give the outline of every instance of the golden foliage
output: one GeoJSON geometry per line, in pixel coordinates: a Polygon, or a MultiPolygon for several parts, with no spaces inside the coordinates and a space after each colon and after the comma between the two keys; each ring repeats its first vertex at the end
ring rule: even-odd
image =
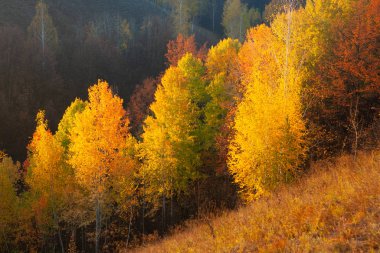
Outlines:
{"type": "MultiPolygon", "coordinates": [[[[30,208],[29,213],[25,212],[22,221],[29,232],[33,230],[32,225],[27,222],[28,218],[34,217],[38,233],[41,233],[41,239],[52,231],[59,231],[59,223],[61,220],[61,214],[67,207],[73,196],[70,194],[75,186],[74,176],[73,172],[64,159],[64,149],[61,144],[49,130],[44,111],[39,111],[36,118],[37,125],[32,140],[28,146],[28,159],[29,165],[27,168],[27,175],[25,180],[30,188],[29,192],[24,197],[24,207],[30,208]]],[[[34,239],[38,239],[37,235],[34,239]]]]}
{"type": "Polygon", "coordinates": [[[107,82],[99,80],[97,84],[89,88],[89,101],[82,113],[76,115],[74,126],[71,131],[71,144],[69,148],[71,155],[69,162],[75,169],[75,174],[79,183],[94,193],[100,194],[106,190],[108,181],[119,178],[112,175],[120,174],[120,170],[126,171],[125,178],[133,170],[133,163],[130,158],[125,155],[126,144],[129,139],[128,128],[129,121],[126,117],[126,113],[122,105],[122,99],[112,94],[107,82]]]}
{"type": "Polygon", "coordinates": [[[155,116],[149,116],[145,121],[144,132],[142,136],[143,142],[141,145],[141,156],[143,160],[143,170],[142,172],[148,195],[171,196],[175,193],[186,190],[189,180],[195,180],[199,175],[197,168],[200,162],[198,142],[199,140],[199,122],[200,110],[198,106],[205,100],[205,86],[202,76],[204,72],[204,68],[200,60],[195,58],[190,54],[186,54],[179,62],[177,67],[173,66],[168,69],[163,76],[161,85],[159,85],[155,94],[155,102],[149,107],[155,116]]]}
{"type": "Polygon", "coordinates": [[[240,80],[240,75],[238,57],[238,53],[241,46],[240,42],[236,39],[227,38],[227,39],[222,40],[215,46],[211,47],[208,53],[205,65],[207,68],[207,73],[208,77],[212,80],[216,76],[221,74],[225,76],[225,89],[228,91],[226,95],[228,95],[232,98],[236,96],[236,90],[240,80]]]}
{"type": "Polygon", "coordinates": [[[266,26],[262,25],[249,31],[247,36],[247,40],[240,51],[243,81],[245,92],[242,100],[237,109],[234,125],[235,135],[230,146],[229,169],[234,176],[235,181],[241,188],[244,197],[247,201],[251,201],[282,181],[289,181],[295,172],[300,166],[305,155],[304,135],[305,131],[305,125],[301,113],[301,100],[300,95],[302,84],[302,72],[298,70],[298,60],[293,58],[296,56],[290,45],[286,42],[289,38],[266,26]]]}
{"type": "Polygon", "coordinates": [[[211,158],[204,163],[209,163],[213,170],[219,173],[223,173],[227,172],[226,160],[228,149],[228,142],[231,135],[231,129],[230,124],[233,120],[233,116],[236,104],[240,98],[240,72],[238,59],[238,55],[241,45],[239,41],[228,38],[221,41],[210,49],[208,53],[205,65],[207,69],[206,77],[209,83],[206,90],[210,97],[210,99],[204,109],[205,119],[205,128],[203,136],[206,151],[211,158]]]}
{"type": "Polygon", "coordinates": [[[61,186],[67,178],[61,178],[64,174],[63,155],[64,149],[49,130],[47,124],[44,111],[39,111],[36,118],[37,126],[31,142],[28,147],[29,155],[29,168],[27,181],[31,188],[44,195],[49,194],[55,195],[62,191],[61,186]]]}

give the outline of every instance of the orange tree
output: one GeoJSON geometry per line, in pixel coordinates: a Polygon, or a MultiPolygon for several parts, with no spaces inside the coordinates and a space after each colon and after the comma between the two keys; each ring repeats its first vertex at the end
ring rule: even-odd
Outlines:
{"type": "Polygon", "coordinates": [[[75,117],[74,126],[71,131],[70,137],[71,143],[69,147],[70,154],[69,163],[73,166],[77,180],[87,191],[89,200],[93,204],[95,211],[95,221],[96,225],[95,242],[95,252],[99,252],[99,240],[102,226],[101,223],[102,215],[107,216],[110,210],[107,207],[107,203],[112,200],[113,192],[124,194],[123,205],[132,205],[132,192],[134,188],[132,181],[132,174],[135,164],[133,159],[128,151],[133,145],[133,140],[128,131],[128,126],[129,122],[126,116],[126,113],[122,106],[123,100],[117,96],[113,94],[107,82],[99,80],[97,84],[89,88],[89,100],[87,105],[84,110],[75,117]]]}

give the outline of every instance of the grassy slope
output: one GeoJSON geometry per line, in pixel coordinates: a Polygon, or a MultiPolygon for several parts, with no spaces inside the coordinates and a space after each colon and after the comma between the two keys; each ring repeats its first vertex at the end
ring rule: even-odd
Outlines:
{"type": "Polygon", "coordinates": [[[330,162],[324,161],[313,165],[311,172],[306,175],[292,186],[284,187],[265,199],[263,198],[251,205],[230,213],[226,213],[209,221],[194,221],[187,225],[184,230],[153,244],[149,244],[144,248],[138,248],[135,252],[260,252],[380,252],[380,152],[372,152],[359,155],[356,163],[350,156],[345,156],[330,162]]]}

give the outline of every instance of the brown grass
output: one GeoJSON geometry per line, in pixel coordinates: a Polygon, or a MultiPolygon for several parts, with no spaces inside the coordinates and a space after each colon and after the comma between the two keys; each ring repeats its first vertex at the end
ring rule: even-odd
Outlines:
{"type": "Polygon", "coordinates": [[[220,216],[209,221],[194,221],[184,230],[162,240],[134,250],[138,252],[272,252],[380,252],[380,152],[375,152],[360,154],[355,162],[351,156],[344,156],[332,161],[325,161],[314,164],[310,172],[292,186],[285,186],[266,198],[233,212],[224,213],[220,216]]]}

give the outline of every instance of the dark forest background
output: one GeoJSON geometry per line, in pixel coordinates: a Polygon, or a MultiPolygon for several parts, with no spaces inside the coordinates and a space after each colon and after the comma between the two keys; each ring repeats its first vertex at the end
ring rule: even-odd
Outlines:
{"type": "MultiPolygon", "coordinates": [[[[169,1],[145,0],[111,0],[107,1],[95,0],[45,0],[51,22],[46,23],[47,44],[42,50],[41,43],[33,34],[33,30],[39,29],[39,22],[33,22],[36,12],[36,1],[12,0],[0,0],[0,120],[0,150],[4,150],[16,160],[23,161],[26,156],[26,147],[35,128],[34,117],[39,109],[45,109],[50,127],[54,130],[65,109],[75,97],[84,98],[88,87],[99,79],[105,79],[110,83],[114,91],[127,103],[136,85],[148,77],[155,77],[166,68],[165,57],[168,42],[176,37],[179,32],[176,28],[174,13],[169,1]]],[[[210,46],[225,36],[222,24],[224,0],[207,0],[192,14],[191,25],[187,35],[194,34],[199,45],[206,43],[210,46]]],[[[268,0],[247,0],[242,2],[250,8],[256,8],[262,13],[268,0]]]]}

